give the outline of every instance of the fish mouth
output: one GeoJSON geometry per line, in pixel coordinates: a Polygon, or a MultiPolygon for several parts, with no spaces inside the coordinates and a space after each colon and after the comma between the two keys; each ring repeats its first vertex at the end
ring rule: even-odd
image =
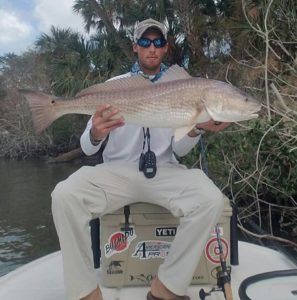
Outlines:
{"type": "Polygon", "coordinates": [[[258,108],[248,111],[244,113],[243,114],[244,117],[245,115],[247,120],[250,119],[258,118],[259,116],[263,116],[263,108],[259,108],[258,106],[258,108]]]}
{"type": "Polygon", "coordinates": [[[264,113],[264,109],[261,105],[261,107],[257,107],[256,109],[252,110],[249,111],[246,115],[250,117],[252,120],[252,118],[256,118],[264,116],[265,112],[264,113]]]}
{"type": "Polygon", "coordinates": [[[220,113],[208,110],[208,112],[212,119],[216,121],[225,122],[233,122],[237,123],[238,122],[245,121],[258,118],[260,114],[260,111],[258,110],[246,111],[244,112],[240,111],[234,112],[236,111],[225,111],[224,113],[220,113]]]}
{"type": "Polygon", "coordinates": [[[247,116],[251,118],[251,119],[256,118],[260,117],[259,116],[259,113],[253,113],[247,116]]]}

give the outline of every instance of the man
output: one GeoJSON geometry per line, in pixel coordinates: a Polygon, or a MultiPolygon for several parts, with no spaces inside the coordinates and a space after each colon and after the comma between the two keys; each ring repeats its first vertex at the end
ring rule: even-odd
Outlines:
{"type": "MultiPolygon", "coordinates": [[[[103,141],[109,137],[103,155],[104,163],[93,167],[85,166],[73,174],[65,181],[58,184],[52,194],[52,207],[54,220],[60,242],[63,259],[65,282],[69,300],[103,300],[93,265],[88,221],[95,215],[102,216],[134,202],[147,202],[163,206],[180,218],[180,225],[168,255],[159,269],[157,277],[152,281],[151,290],[147,295],[147,299],[185,300],[189,298],[186,293],[210,232],[218,221],[223,208],[223,198],[221,192],[205,174],[199,169],[188,170],[177,162],[173,153],[182,156],[189,152],[200,138],[201,130],[216,131],[224,129],[228,124],[215,124],[211,121],[197,126],[177,143],[173,138],[173,130],[169,128],[150,128],[150,149],[155,153],[157,161],[157,171],[153,178],[147,178],[144,173],[139,171],[139,159],[142,152],[147,150],[147,144],[143,147],[148,129],[125,123],[124,119],[118,116],[118,110],[110,105],[101,105],[89,121],[81,139],[81,147],[88,156],[98,151],[103,141]]],[[[139,23],[135,28],[133,50],[138,55],[138,60],[126,76],[140,74],[154,82],[158,80],[167,69],[162,61],[168,49],[167,38],[167,31],[164,25],[152,19],[148,19],[139,23]]]]}

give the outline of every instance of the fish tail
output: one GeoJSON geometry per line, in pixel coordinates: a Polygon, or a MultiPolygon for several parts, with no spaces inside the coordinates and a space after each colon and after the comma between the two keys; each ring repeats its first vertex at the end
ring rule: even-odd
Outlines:
{"type": "Polygon", "coordinates": [[[28,101],[31,113],[35,131],[39,134],[43,131],[49,126],[58,118],[55,107],[56,102],[54,97],[48,94],[36,91],[24,90],[20,90],[20,91],[28,101]]]}

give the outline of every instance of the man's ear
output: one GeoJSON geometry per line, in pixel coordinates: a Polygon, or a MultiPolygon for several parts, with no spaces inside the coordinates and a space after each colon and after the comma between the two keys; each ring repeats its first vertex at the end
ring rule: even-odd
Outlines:
{"type": "Polygon", "coordinates": [[[168,41],[166,45],[165,44],[165,49],[164,50],[166,54],[167,54],[169,46],[168,41]]]}
{"type": "Polygon", "coordinates": [[[135,43],[133,43],[133,47],[132,48],[134,53],[135,53],[139,52],[137,50],[137,44],[135,43]]]}

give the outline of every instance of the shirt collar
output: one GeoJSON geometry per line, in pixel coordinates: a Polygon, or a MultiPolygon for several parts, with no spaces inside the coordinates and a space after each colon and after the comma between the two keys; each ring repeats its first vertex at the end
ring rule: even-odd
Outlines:
{"type": "Polygon", "coordinates": [[[156,80],[160,79],[163,74],[168,68],[165,64],[161,63],[160,68],[160,72],[154,75],[150,75],[143,73],[143,72],[140,68],[138,61],[137,61],[132,65],[131,72],[132,76],[138,75],[139,74],[153,82],[158,81],[156,80]]]}

